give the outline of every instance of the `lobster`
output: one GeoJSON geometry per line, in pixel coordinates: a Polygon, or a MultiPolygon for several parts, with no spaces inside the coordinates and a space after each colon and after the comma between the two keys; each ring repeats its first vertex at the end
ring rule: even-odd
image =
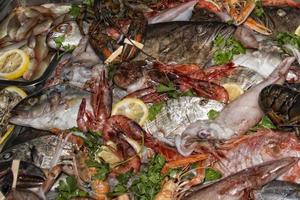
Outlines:
{"type": "Polygon", "coordinates": [[[272,120],[272,122],[280,128],[286,128],[284,129],[292,128],[296,131],[296,135],[300,138],[300,92],[288,86],[282,85],[273,84],[264,88],[261,92],[259,96],[259,104],[264,113],[272,120]]]}

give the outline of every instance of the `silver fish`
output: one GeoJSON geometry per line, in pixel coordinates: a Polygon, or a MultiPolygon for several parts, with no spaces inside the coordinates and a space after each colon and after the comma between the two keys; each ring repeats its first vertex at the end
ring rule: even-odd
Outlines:
{"type": "Polygon", "coordinates": [[[87,106],[88,110],[91,110],[90,99],[90,93],[81,89],[67,84],[61,85],[56,85],[50,88],[44,89],[37,93],[25,99],[18,104],[12,111],[13,115],[9,121],[13,124],[25,126],[43,130],[52,130],[56,128],[63,130],[69,129],[77,126],[77,116],[82,99],[85,98],[87,102],[87,106]]]}
{"type": "Polygon", "coordinates": [[[258,200],[299,200],[300,198],[300,185],[290,183],[286,182],[278,181],[273,181],[265,186],[260,190],[254,192],[255,199],[258,200]]]}
{"type": "Polygon", "coordinates": [[[165,105],[160,112],[153,121],[146,123],[143,127],[146,131],[150,133],[155,137],[173,146],[175,145],[175,135],[181,135],[187,126],[194,122],[198,120],[208,120],[208,112],[213,109],[217,111],[221,111],[225,105],[224,104],[214,100],[211,100],[200,97],[179,97],[181,98],[168,100],[165,105]]]}
{"type": "MultiPolygon", "coordinates": [[[[233,62],[237,65],[246,67],[255,71],[261,75],[265,78],[267,78],[274,70],[283,59],[279,52],[267,52],[263,50],[255,51],[251,50],[247,50],[245,54],[234,56],[233,62]]],[[[291,80],[292,79],[297,80],[298,78],[294,72],[290,71],[289,71],[287,76],[287,80],[291,80]]]]}
{"type": "Polygon", "coordinates": [[[49,33],[47,38],[47,42],[48,46],[54,49],[59,49],[63,51],[66,50],[67,46],[69,48],[73,48],[79,45],[79,43],[82,37],[78,24],[74,21],[68,21],[70,22],[65,22],[53,28],[49,33]],[[62,45],[58,45],[57,38],[60,38],[58,37],[62,37],[64,38],[61,44],[62,45]]]}
{"type": "MultiPolygon", "coordinates": [[[[21,136],[17,137],[16,140],[24,139],[21,144],[17,144],[8,148],[0,154],[0,162],[4,161],[8,161],[16,159],[34,163],[37,166],[44,169],[49,169],[51,161],[53,158],[56,151],[56,147],[61,140],[62,139],[55,135],[43,135],[38,131],[29,129],[29,130],[21,134],[25,134],[25,136],[21,136]],[[29,134],[33,134],[37,137],[31,139],[27,139],[30,137],[25,137],[29,134]]],[[[71,143],[68,143],[63,147],[62,156],[67,156],[71,155],[73,149],[71,143]]]]}

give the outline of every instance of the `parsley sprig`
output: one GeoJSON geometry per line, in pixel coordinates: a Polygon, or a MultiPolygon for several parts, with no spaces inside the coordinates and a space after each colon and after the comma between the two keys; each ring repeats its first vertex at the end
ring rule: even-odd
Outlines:
{"type": "Polygon", "coordinates": [[[215,65],[225,64],[229,62],[233,59],[234,55],[244,54],[246,51],[246,50],[241,43],[236,40],[232,38],[227,39],[223,38],[225,37],[219,36],[214,40],[214,48],[216,49],[213,56],[213,61],[215,65]]]}
{"type": "Polygon", "coordinates": [[[166,83],[168,84],[161,84],[161,83],[156,87],[156,91],[159,93],[167,93],[171,98],[175,98],[176,99],[183,96],[189,96],[194,97],[192,96],[197,96],[194,91],[190,90],[186,91],[187,92],[182,92],[176,88],[174,84],[171,82],[166,83]]]}
{"type": "Polygon", "coordinates": [[[76,178],[73,176],[68,176],[65,181],[61,180],[59,181],[59,185],[56,189],[58,193],[56,200],[62,200],[71,199],[77,197],[87,197],[88,195],[88,193],[78,188],[76,181],[76,178]]]}

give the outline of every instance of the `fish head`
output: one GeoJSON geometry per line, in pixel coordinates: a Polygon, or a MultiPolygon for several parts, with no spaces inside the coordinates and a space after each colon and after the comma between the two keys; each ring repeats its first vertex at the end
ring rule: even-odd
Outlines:
{"type": "Polygon", "coordinates": [[[47,42],[48,46],[54,49],[65,51],[74,48],[79,45],[80,41],[82,37],[78,24],[74,21],[69,21],[60,24],[53,28],[49,33],[47,37],[47,42]]]}
{"type": "MultiPolygon", "coordinates": [[[[39,187],[46,180],[46,176],[41,168],[38,167],[31,163],[23,161],[21,161],[19,165],[18,172],[18,176],[17,187],[30,188],[35,187],[39,187]]],[[[7,162],[1,162],[0,165],[1,165],[0,170],[0,190],[3,194],[7,194],[11,190],[13,182],[13,173],[11,169],[12,164],[12,160],[7,162]]]]}

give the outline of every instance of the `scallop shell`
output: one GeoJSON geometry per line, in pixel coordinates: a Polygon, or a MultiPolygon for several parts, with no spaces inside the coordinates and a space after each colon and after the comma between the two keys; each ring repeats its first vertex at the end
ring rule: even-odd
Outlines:
{"type": "Polygon", "coordinates": [[[230,76],[222,78],[220,82],[221,85],[223,85],[227,83],[234,83],[238,85],[245,91],[261,82],[262,81],[264,80],[263,76],[258,73],[255,71],[246,67],[238,66],[230,76]]]}
{"type": "Polygon", "coordinates": [[[225,105],[225,104],[219,102],[214,100],[211,100],[200,97],[179,97],[181,98],[168,100],[166,104],[158,115],[157,115],[155,120],[148,122],[144,125],[144,129],[158,139],[171,145],[174,145],[175,135],[181,135],[182,133],[188,125],[198,120],[208,120],[208,112],[212,109],[217,111],[221,111],[225,105]]]}

